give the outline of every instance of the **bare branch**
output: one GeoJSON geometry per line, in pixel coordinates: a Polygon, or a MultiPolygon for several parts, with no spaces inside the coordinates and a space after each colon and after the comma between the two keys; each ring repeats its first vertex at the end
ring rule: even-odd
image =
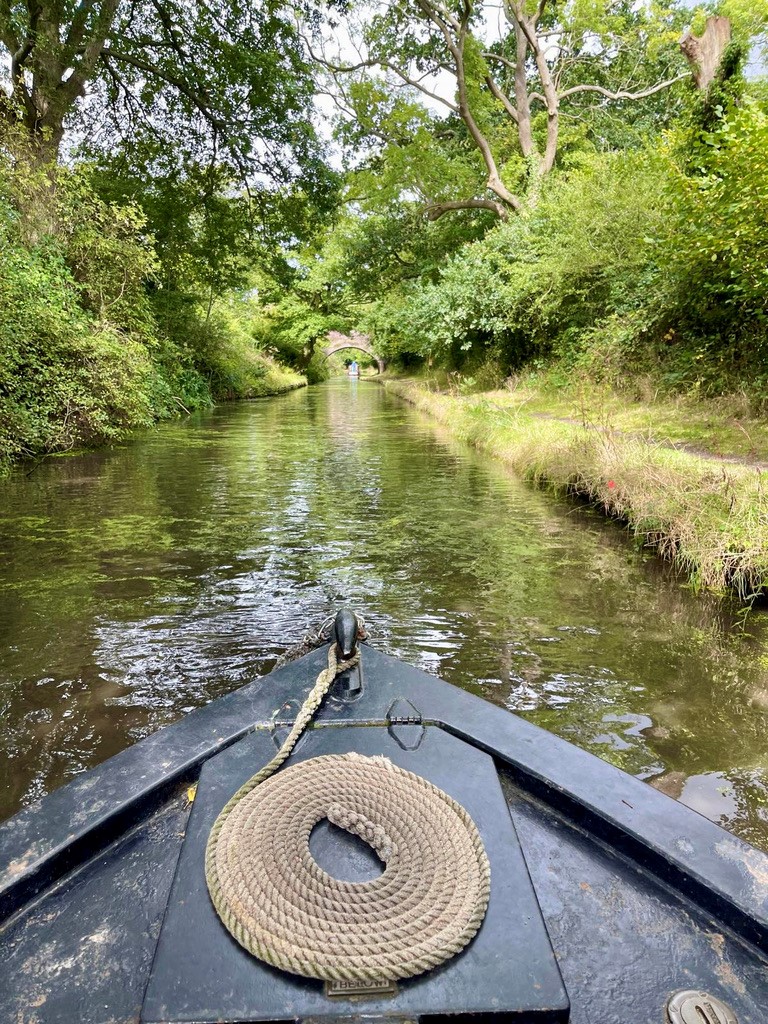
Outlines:
{"type": "Polygon", "coordinates": [[[420,80],[413,79],[406,74],[402,69],[390,63],[384,62],[380,62],[379,66],[387,69],[391,71],[396,75],[406,84],[410,86],[456,113],[460,113],[460,107],[436,93],[433,92],[421,84],[420,80]]]}
{"type": "Polygon", "coordinates": [[[417,0],[417,5],[439,30],[443,36],[449,51],[457,63],[462,61],[460,46],[456,41],[451,33],[451,28],[459,36],[466,30],[466,19],[459,23],[454,19],[447,23],[440,15],[439,8],[428,0],[417,0]]]}
{"type": "Polygon", "coordinates": [[[417,262],[404,260],[398,253],[393,251],[392,255],[396,261],[406,268],[413,268],[417,266],[417,262]]]}
{"type": "Polygon", "coordinates": [[[144,117],[144,113],[139,103],[128,84],[122,79],[115,67],[104,61],[105,69],[112,82],[116,96],[121,97],[129,118],[133,124],[140,123],[158,139],[161,137],[154,126],[144,117]]]}
{"type": "Polygon", "coordinates": [[[377,67],[391,71],[407,85],[412,87],[455,113],[459,113],[459,107],[455,104],[424,86],[420,79],[415,79],[408,75],[403,69],[392,63],[382,59],[370,58],[354,64],[334,64],[314,51],[306,37],[302,37],[311,58],[320,66],[324,68],[334,76],[341,74],[353,73],[364,68],[368,69],[377,67]]]}
{"type": "Polygon", "coordinates": [[[359,70],[372,68],[380,66],[380,61],[376,59],[366,59],[354,64],[335,64],[331,62],[323,55],[322,56],[315,53],[309,41],[305,35],[299,34],[312,60],[333,74],[341,74],[352,73],[359,70]]]}
{"type": "Polygon", "coordinates": [[[38,40],[38,29],[42,10],[39,3],[27,3],[29,19],[26,29],[26,38],[18,44],[16,51],[12,53],[12,77],[18,85],[27,89],[20,71],[33,51],[38,40]]]}
{"type": "MultiPolygon", "coordinates": [[[[383,57],[369,57],[355,64],[341,64],[330,61],[322,54],[315,53],[310,42],[304,39],[309,55],[317,64],[336,76],[364,69],[377,67],[390,72],[406,84],[460,116],[481,156],[487,171],[486,187],[496,197],[435,204],[427,209],[427,215],[433,219],[452,209],[489,209],[497,216],[507,218],[510,209],[518,211],[522,208],[521,200],[506,187],[499,172],[491,145],[476,120],[471,107],[464,60],[464,50],[469,34],[469,22],[472,12],[472,0],[465,0],[458,16],[450,12],[437,0],[415,0],[419,10],[438,31],[452,60],[452,65],[441,62],[444,68],[449,68],[457,82],[457,103],[451,102],[423,84],[428,73],[413,77],[408,70],[383,57]]],[[[519,125],[518,109],[489,73],[486,81],[491,92],[502,105],[509,116],[519,125]]],[[[516,72],[516,98],[520,73],[519,65],[511,65],[516,72]]],[[[526,115],[529,122],[527,98],[523,96],[526,115]]],[[[523,45],[523,67],[525,54],[523,45]]]]}
{"type": "Polygon", "coordinates": [[[560,99],[579,93],[588,92],[594,92],[613,100],[625,99],[634,100],[644,98],[668,88],[672,85],[691,76],[689,71],[648,88],[637,92],[622,91],[612,92],[598,85],[583,85],[575,86],[565,90],[558,95],[560,99]]]}
{"type": "Polygon", "coordinates": [[[515,71],[517,67],[516,63],[512,61],[508,58],[502,55],[490,52],[483,52],[482,55],[484,59],[497,61],[503,64],[511,70],[515,71]]]}
{"type": "Polygon", "coordinates": [[[552,169],[556,158],[559,134],[559,100],[540,40],[537,35],[536,23],[547,0],[540,0],[536,16],[526,17],[521,0],[505,0],[505,6],[511,19],[519,30],[521,37],[525,39],[534,56],[543,92],[543,98],[547,113],[546,145],[544,155],[539,164],[539,174],[547,174],[552,169]]]}
{"type": "MultiPolygon", "coordinates": [[[[342,90],[339,90],[340,95],[330,89],[316,89],[316,94],[326,96],[332,101],[335,107],[351,121],[355,121],[356,117],[356,113],[351,107],[347,105],[348,102],[342,90]]],[[[365,129],[366,134],[374,137],[384,144],[386,144],[391,140],[384,133],[369,125],[365,129]]]]}
{"type": "Polygon", "coordinates": [[[441,18],[457,32],[460,30],[460,21],[442,5],[436,2],[436,0],[431,0],[431,6],[440,14],[441,18]]]}
{"type": "MultiPolygon", "coordinates": [[[[488,173],[486,187],[491,191],[506,205],[517,211],[521,209],[522,204],[518,198],[505,187],[500,175],[491,146],[475,119],[470,106],[464,62],[464,48],[468,32],[468,20],[471,12],[467,5],[455,47],[456,75],[458,91],[459,113],[482,157],[488,173]]],[[[421,4],[425,0],[418,0],[421,4]]]]}

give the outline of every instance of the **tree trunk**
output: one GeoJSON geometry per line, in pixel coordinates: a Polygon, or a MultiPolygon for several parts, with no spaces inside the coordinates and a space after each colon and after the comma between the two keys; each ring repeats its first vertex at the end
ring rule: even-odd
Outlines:
{"type": "Polygon", "coordinates": [[[519,143],[523,157],[528,160],[533,154],[535,149],[532,129],[527,77],[526,64],[528,42],[519,22],[515,21],[513,25],[516,42],[516,61],[514,77],[515,102],[518,118],[517,123],[519,143]]]}
{"type": "Polygon", "coordinates": [[[27,5],[25,21],[21,15],[15,21],[8,0],[0,0],[0,42],[9,53],[11,96],[0,102],[0,117],[10,127],[12,134],[22,130],[26,136],[31,161],[39,166],[55,167],[63,138],[65,121],[85,92],[86,85],[93,77],[115,17],[118,0],[85,0],[77,6],[69,20],[65,20],[65,6],[57,0],[37,0],[27,5]]]}
{"type": "Polygon", "coordinates": [[[700,90],[706,90],[714,79],[725,51],[731,40],[731,23],[727,17],[709,17],[703,34],[698,38],[689,32],[681,41],[680,46],[691,67],[693,79],[700,90]]]}

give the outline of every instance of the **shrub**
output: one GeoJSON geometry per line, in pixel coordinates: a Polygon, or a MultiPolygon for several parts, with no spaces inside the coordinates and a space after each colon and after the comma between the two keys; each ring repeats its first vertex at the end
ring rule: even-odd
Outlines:
{"type": "Polygon", "coordinates": [[[18,218],[7,205],[0,207],[0,418],[0,460],[70,448],[82,444],[102,443],[120,436],[124,430],[152,422],[151,388],[152,362],[142,339],[125,333],[107,321],[98,320],[81,307],[79,289],[67,265],[65,253],[58,242],[49,238],[30,248],[20,238],[18,218]]]}
{"type": "Polygon", "coordinates": [[[87,168],[60,172],[54,189],[49,179],[4,157],[0,146],[0,470],[15,459],[115,441],[127,431],[223,398],[246,397],[277,392],[304,383],[303,378],[282,369],[262,354],[255,338],[252,301],[234,297],[203,306],[195,295],[158,287],[158,260],[142,214],[132,205],[103,202],[90,187],[87,168]]]}
{"type": "Polygon", "coordinates": [[[618,382],[629,374],[654,374],[663,389],[720,392],[745,388],[759,395],[768,391],[768,117],[758,102],[746,100],[726,113],[720,108],[704,131],[697,124],[646,150],[585,156],[574,170],[548,178],[536,207],[493,228],[482,240],[465,244],[442,269],[437,282],[406,285],[377,302],[368,315],[368,325],[385,355],[403,360],[408,354],[466,372],[488,358],[498,361],[504,372],[554,357],[618,382]]]}

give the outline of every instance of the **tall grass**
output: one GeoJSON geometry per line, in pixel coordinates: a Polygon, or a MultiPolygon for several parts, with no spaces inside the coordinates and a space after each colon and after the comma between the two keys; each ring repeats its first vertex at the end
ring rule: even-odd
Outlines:
{"type": "Polygon", "coordinates": [[[745,599],[765,590],[768,582],[768,474],[756,468],[718,462],[635,437],[624,436],[594,427],[533,417],[523,411],[495,405],[489,396],[451,396],[438,394],[409,382],[387,381],[387,389],[444,423],[454,435],[500,458],[525,479],[557,492],[577,494],[590,500],[607,514],[627,523],[633,534],[684,569],[694,586],[724,590],[730,587],[745,599]]]}

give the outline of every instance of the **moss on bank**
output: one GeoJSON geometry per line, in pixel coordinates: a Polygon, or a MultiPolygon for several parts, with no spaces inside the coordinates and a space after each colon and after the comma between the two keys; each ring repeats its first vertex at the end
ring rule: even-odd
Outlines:
{"type": "Polygon", "coordinates": [[[542,486],[588,498],[609,515],[626,522],[636,537],[679,565],[697,588],[733,589],[745,599],[768,587],[768,474],[759,468],[718,462],[647,439],[619,434],[588,425],[543,418],[527,413],[524,408],[495,400],[493,393],[468,396],[438,394],[412,382],[388,380],[387,389],[445,424],[455,436],[505,461],[525,479],[542,486]]]}

